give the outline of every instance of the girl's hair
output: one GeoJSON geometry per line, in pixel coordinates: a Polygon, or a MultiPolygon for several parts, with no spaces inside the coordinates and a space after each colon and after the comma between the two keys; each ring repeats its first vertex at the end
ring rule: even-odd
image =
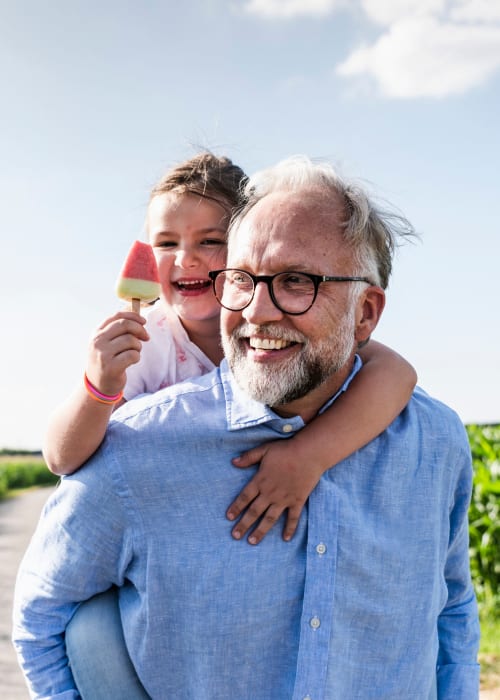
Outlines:
{"type": "Polygon", "coordinates": [[[243,170],[226,157],[219,157],[208,151],[204,151],[174,167],[165,174],[153,188],[150,195],[150,201],[156,196],[167,192],[180,193],[191,193],[214,200],[231,212],[241,206],[243,189],[248,179],[243,170]]]}

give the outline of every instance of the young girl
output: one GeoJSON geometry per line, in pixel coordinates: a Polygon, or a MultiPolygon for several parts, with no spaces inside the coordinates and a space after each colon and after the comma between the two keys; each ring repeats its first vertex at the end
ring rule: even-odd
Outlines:
{"type": "MultiPolygon", "coordinates": [[[[240,204],[240,190],[247,176],[228,159],[202,153],[169,171],[152,190],[146,218],[146,231],[157,260],[161,285],[161,298],[143,317],[131,311],[120,311],[102,323],[91,340],[84,381],[52,417],[42,452],[51,471],[60,475],[74,473],[101,444],[112,411],[123,401],[210,371],[222,360],[219,332],[219,305],[212,291],[208,271],[225,267],[227,229],[232,210],[240,204]]],[[[324,471],[362,447],[384,430],[406,405],[416,381],[415,371],[404,359],[383,345],[371,341],[360,352],[364,365],[346,392],[330,408],[291,439],[270,442],[233,460],[236,467],[246,467],[260,462],[260,468],[228,509],[227,517],[233,521],[242,516],[231,531],[236,540],[251,530],[248,542],[256,545],[288,508],[283,536],[286,541],[293,536],[303,506],[324,471]]]]}

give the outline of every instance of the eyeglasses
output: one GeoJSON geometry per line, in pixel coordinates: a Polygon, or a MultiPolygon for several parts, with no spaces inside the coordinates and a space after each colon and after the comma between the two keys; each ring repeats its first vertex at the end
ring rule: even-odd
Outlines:
{"type": "Polygon", "coordinates": [[[284,313],[291,315],[300,315],[306,313],[313,305],[318,292],[319,285],[324,282],[364,282],[371,285],[375,284],[369,278],[357,276],[325,276],[293,271],[278,273],[274,275],[263,275],[257,276],[240,269],[222,269],[208,272],[209,276],[212,281],[214,293],[219,303],[225,308],[232,311],[240,311],[250,305],[254,296],[256,286],[260,281],[266,284],[272,301],[277,308],[284,313]]]}

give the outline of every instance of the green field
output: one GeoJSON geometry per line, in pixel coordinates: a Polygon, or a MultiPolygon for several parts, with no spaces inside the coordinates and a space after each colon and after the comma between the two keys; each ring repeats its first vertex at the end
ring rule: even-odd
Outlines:
{"type": "Polygon", "coordinates": [[[10,454],[0,453],[0,499],[5,497],[14,491],[35,486],[53,484],[57,483],[58,478],[48,470],[42,457],[38,453],[20,454],[10,454]]]}

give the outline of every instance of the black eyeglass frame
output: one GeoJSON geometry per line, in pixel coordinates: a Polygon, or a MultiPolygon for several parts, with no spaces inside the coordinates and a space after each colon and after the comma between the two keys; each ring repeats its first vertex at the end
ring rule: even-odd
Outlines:
{"type": "Polygon", "coordinates": [[[254,297],[256,287],[259,282],[266,283],[270,297],[276,307],[284,314],[296,316],[305,314],[313,305],[317,297],[319,285],[324,282],[364,282],[372,286],[376,286],[374,282],[367,277],[357,276],[328,276],[305,272],[301,272],[293,270],[280,272],[273,275],[254,275],[248,271],[237,268],[226,268],[217,270],[209,271],[208,275],[211,280],[214,294],[219,304],[224,308],[231,311],[241,311],[250,305],[254,297]],[[304,276],[308,278],[313,282],[314,288],[314,293],[310,304],[305,310],[298,312],[292,312],[284,310],[276,300],[273,289],[273,282],[275,278],[284,274],[295,274],[304,276]],[[253,290],[250,299],[245,305],[238,308],[232,308],[224,305],[218,297],[216,291],[216,280],[219,275],[228,272],[240,272],[245,274],[252,279],[253,285],[253,290]]]}

